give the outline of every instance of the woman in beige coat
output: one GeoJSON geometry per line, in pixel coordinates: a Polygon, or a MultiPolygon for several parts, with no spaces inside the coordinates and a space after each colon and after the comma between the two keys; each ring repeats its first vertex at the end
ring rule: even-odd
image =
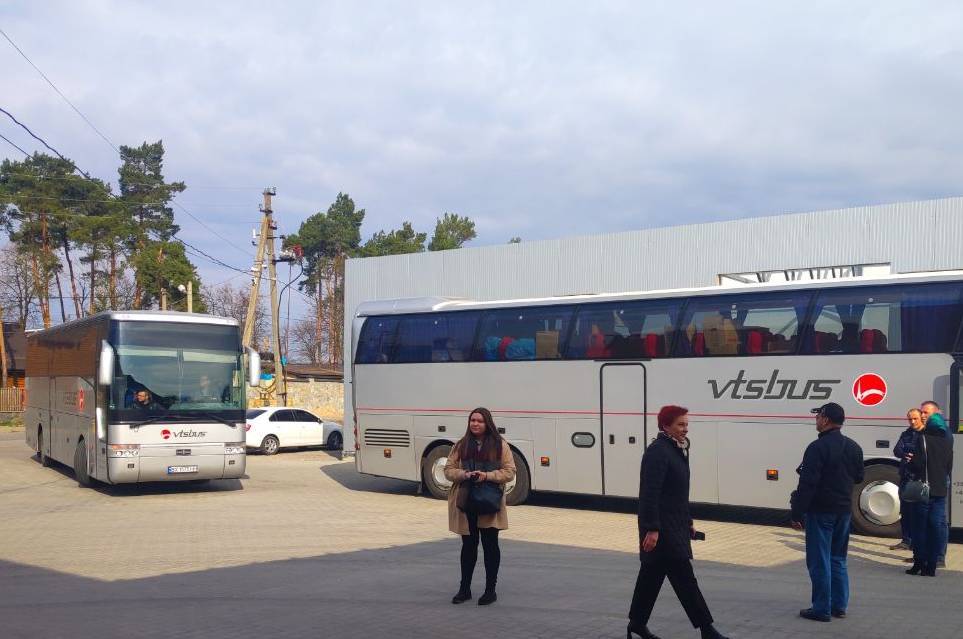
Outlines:
{"type": "Polygon", "coordinates": [[[467,513],[458,508],[458,493],[467,488],[466,482],[492,482],[503,486],[515,478],[516,468],[510,448],[498,432],[490,411],[484,408],[477,408],[470,414],[466,435],[453,446],[444,470],[446,478],[453,483],[448,499],[449,529],[462,537],[461,562],[461,580],[459,590],[452,600],[455,605],[471,599],[470,585],[477,560],[479,539],[483,547],[486,572],[486,586],[484,594],[478,601],[478,605],[489,605],[497,600],[495,589],[500,561],[500,550],[498,544],[498,531],[508,529],[507,506],[503,490],[500,509],[495,514],[483,514],[467,513]],[[488,471],[466,471],[465,466],[475,467],[486,465],[493,469],[488,471]]]}

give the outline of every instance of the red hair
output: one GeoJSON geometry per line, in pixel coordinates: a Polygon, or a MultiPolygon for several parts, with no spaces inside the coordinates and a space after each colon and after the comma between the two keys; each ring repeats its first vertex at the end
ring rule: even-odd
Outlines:
{"type": "Polygon", "coordinates": [[[666,405],[661,408],[658,414],[657,421],[659,429],[663,431],[677,419],[682,416],[688,414],[689,410],[687,408],[675,405],[666,405]]]}

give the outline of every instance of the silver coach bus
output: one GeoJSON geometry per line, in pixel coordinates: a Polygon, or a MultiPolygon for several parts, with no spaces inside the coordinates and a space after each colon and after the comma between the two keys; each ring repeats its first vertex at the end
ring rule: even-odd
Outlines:
{"type": "MultiPolygon", "coordinates": [[[[641,452],[657,431],[655,415],[662,404],[680,404],[689,408],[693,502],[786,509],[804,447],[816,436],[811,408],[833,400],[847,411],[845,432],[864,448],[867,479],[855,489],[853,514],[856,530],[872,534],[895,534],[899,517],[897,461],[891,451],[905,425],[905,411],[931,398],[941,403],[954,433],[959,425],[960,364],[963,360],[963,271],[937,274],[683,290],[489,302],[435,298],[362,303],[353,322],[351,391],[357,466],[359,472],[422,482],[430,493],[442,498],[450,486],[441,472],[451,446],[465,431],[468,413],[474,406],[489,406],[511,446],[520,472],[508,495],[510,503],[522,503],[532,490],[637,498],[641,452]]],[[[950,503],[952,526],[963,526],[963,465],[957,464],[950,503]]]]}
{"type": "MultiPolygon", "coordinates": [[[[245,378],[238,326],[235,320],[197,314],[147,311],[106,312],[28,335],[25,426],[26,440],[46,467],[52,459],[73,468],[79,484],[87,487],[96,481],[112,484],[152,481],[204,480],[241,477],[245,471],[245,378]]],[[[248,379],[256,383],[261,373],[258,354],[250,352],[248,379]]]]}

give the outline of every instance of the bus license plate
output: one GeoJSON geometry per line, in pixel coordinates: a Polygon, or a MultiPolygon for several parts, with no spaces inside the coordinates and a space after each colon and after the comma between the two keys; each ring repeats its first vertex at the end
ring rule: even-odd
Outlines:
{"type": "Polygon", "coordinates": [[[191,465],[189,466],[169,466],[167,470],[168,474],[193,473],[198,472],[198,465],[191,465]]]}

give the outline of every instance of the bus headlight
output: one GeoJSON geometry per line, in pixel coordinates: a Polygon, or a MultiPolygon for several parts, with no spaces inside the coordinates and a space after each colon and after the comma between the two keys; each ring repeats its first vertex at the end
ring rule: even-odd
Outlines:
{"type": "Polygon", "coordinates": [[[139,456],[140,446],[139,444],[110,444],[108,450],[108,457],[122,457],[126,458],[139,456]]]}
{"type": "Polygon", "coordinates": [[[245,443],[241,442],[239,443],[225,443],[224,452],[225,455],[233,455],[244,454],[246,449],[245,447],[245,443]]]}

